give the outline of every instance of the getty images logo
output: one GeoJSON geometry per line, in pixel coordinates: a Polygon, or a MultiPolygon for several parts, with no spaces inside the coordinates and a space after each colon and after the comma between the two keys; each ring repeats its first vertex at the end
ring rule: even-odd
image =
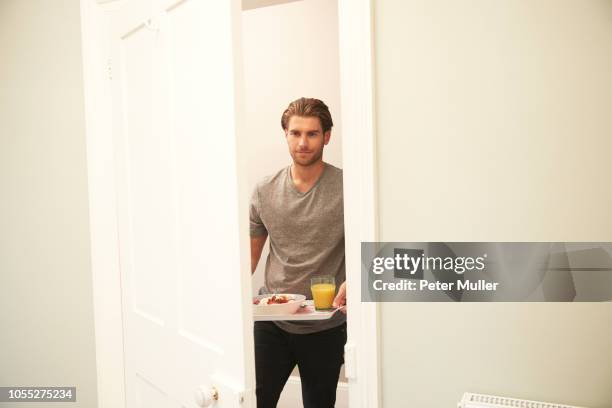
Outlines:
{"type": "Polygon", "coordinates": [[[423,270],[438,271],[451,271],[460,275],[473,270],[481,271],[485,269],[485,261],[488,254],[478,257],[457,257],[425,256],[424,250],[416,249],[394,248],[394,257],[374,257],[372,264],[372,272],[379,275],[388,270],[394,270],[394,278],[423,279],[423,270]]]}

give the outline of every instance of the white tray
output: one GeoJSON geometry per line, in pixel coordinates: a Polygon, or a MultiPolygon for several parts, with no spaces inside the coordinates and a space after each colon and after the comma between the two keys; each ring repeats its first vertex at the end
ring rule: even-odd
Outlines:
{"type": "Polygon", "coordinates": [[[314,309],[313,300],[307,300],[303,302],[304,306],[299,308],[297,312],[293,314],[269,314],[265,315],[259,314],[253,316],[253,321],[286,321],[309,320],[325,320],[330,318],[342,308],[338,308],[328,311],[317,311],[314,309]]]}

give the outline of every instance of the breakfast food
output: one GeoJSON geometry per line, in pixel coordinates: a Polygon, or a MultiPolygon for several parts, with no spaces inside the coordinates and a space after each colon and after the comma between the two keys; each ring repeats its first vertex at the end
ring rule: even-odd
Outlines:
{"type": "Polygon", "coordinates": [[[257,305],[261,305],[282,304],[287,303],[290,301],[295,300],[295,297],[291,295],[273,295],[259,299],[254,299],[253,304],[257,305]]]}
{"type": "Polygon", "coordinates": [[[299,294],[292,294],[287,293],[283,294],[263,294],[255,296],[252,301],[252,306],[254,315],[258,316],[267,315],[265,316],[274,315],[291,315],[297,312],[305,300],[305,295],[299,294]]]}

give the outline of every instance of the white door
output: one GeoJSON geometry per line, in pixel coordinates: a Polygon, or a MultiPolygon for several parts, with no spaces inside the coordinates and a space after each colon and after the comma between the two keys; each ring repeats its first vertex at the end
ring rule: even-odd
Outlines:
{"type": "Polygon", "coordinates": [[[131,0],[124,2],[112,18],[111,41],[112,57],[113,117],[123,311],[125,344],[126,396],[128,408],[195,407],[205,405],[205,394],[217,392],[214,407],[254,407],[254,376],[251,310],[250,301],[250,281],[247,218],[247,193],[237,177],[240,170],[238,134],[240,75],[238,71],[240,6],[238,1],[163,0],[131,0]]]}

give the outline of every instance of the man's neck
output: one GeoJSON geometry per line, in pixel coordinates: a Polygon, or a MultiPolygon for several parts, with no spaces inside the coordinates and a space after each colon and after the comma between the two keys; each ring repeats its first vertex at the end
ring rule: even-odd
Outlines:
{"type": "Polygon", "coordinates": [[[294,162],[291,166],[291,174],[293,181],[297,184],[308,184],[316,182],[321,175],[325,167],[325,163],[321,160],[308,166],[302,166],[294,162]]]}

